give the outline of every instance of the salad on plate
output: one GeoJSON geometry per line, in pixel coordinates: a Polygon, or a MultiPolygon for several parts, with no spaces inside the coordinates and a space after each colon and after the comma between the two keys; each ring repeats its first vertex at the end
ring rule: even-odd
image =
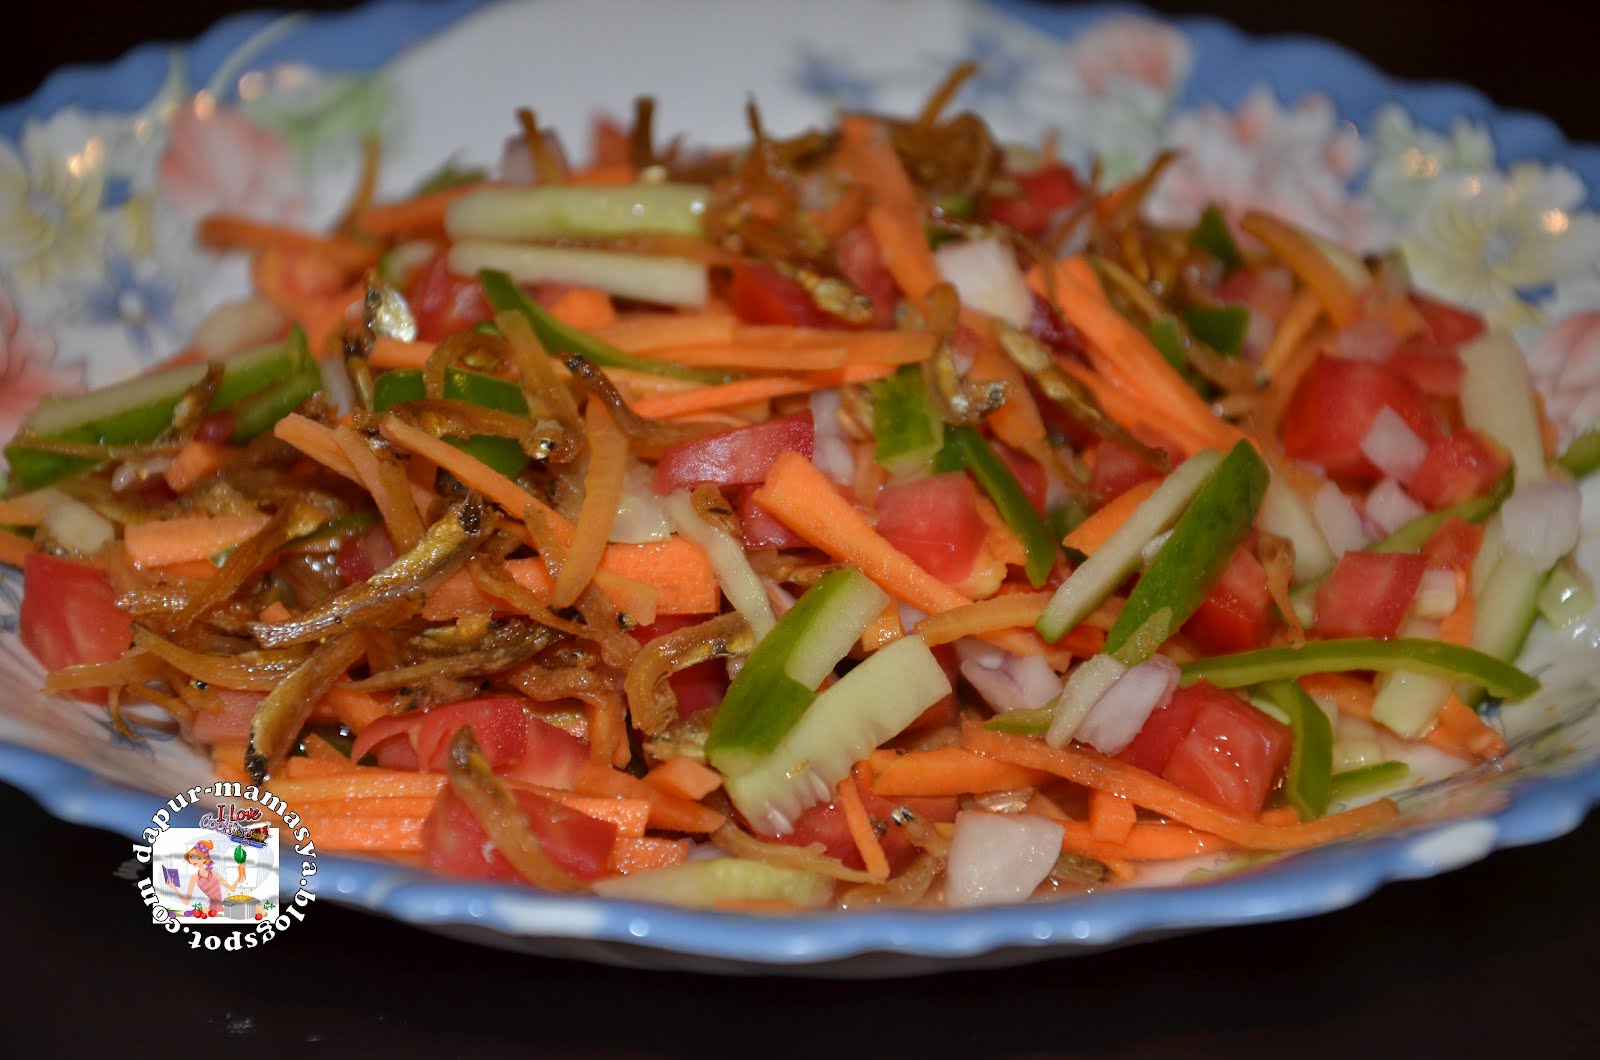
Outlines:
{"type": "Polygon", "coordinates": [[[1118,180],[1068,164],[1053,143],[1008,144],[952,99],[975,67],[964,63],[909,117],[856,112],[788,139],[770,134],[752,102],[747,141],[729,150],[662,141],[645,98],[628,121],[597,121],[583,162],[524,109],[495,174],[448,166],[402,200],[376,199],[378,151],[369,150],[344,215],[326,232],[213,213],[196,230],[210,249],[248,258],[254,294],[214,308],[178,356],[137,379],[41,403],[6,447],[11,489],[0,503],[0,561],[23,571],[19,638],[45,669],[48,693],[95,703],[127,738],[156,723],[207,753],[218,778],[267,788],[297,810],[322,849],[378,856],[459,877],[688,905],[753,910],[988,905],[1073,895],[1321,846],[1395,825],[1395,792],[1508,754],[1485,709],[1539,690],[1515,661],[1538,615],[1558,625],[1595,603],[1571,555],[1579,539],[1579,479],[1600,463],[1600,435],[1566,440],[1550,421],[1516,340],[1470,311],[1416,292],[1398,253],[1356,254],[1272,213],[1205,208],[1196,224],[1157,223],[1147,205],[1178,152],[1118,180]]]}

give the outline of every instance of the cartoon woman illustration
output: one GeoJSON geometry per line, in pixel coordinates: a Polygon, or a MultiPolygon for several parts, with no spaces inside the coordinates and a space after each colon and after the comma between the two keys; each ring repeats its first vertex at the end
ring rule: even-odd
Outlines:
{"type": "Polygon", "coordinates": [[[210,855],[214,845],[210,840],[201,839],[184,856],[184,860],[197,869],[191,877],[184,898],[186,903],[190,901],[197,884],[208,900],[210,912],[219,912],[223,910],[222,890],[225,886],[231,892],[235,886],[225,880],[216,870],[210,855]]]}

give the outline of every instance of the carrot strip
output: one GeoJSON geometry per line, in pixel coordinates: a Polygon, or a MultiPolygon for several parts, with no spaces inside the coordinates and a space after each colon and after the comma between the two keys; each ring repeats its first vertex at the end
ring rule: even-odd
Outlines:
{"type": "Polygon", "coordinates": [[[587,762],[579,767],[573,782],[573,789],[584,794],[618,796],[629,798],[643,798],[650,803],[649,827],[684,833],[712,833],[727,822],[723,814],[695,802],[670,795],[626,773],[592,762],[587,762]]]}
{"type": "Polygon", "coordinates": [[[652,837],[635,838],[618,837],[612,851],[610,866],[612,872],[623,875],[635,874],[670,867],[685,861],[692,842],[686,839],[671,839],[652,837]]]}
{"type": "Polygon", "coordinates": [[[406,488],[403,476],[385,475],[378,458],[364,438],[349,427],[341,426],[334,429],[335,441],[352,464],[366,489],[372,496],[395,548],[402,553],[409,551],[422,536],[424,529],[415,503],[406,488]]]}
{"type": "Polygon", "coordinates": [[[1510,749],[1503,737],[1473,710],[1452,693],[1437,717],[1435,726],[1427,735],[1428,742],[1443,750],[1470,759],[1492,760],[1506,753],[1510,749]]]}
{"type": "MultiPolygon", "coordinates": [[[[378,816],[406,816],[425,817],[431,812],[437,797],[423,796],[402,796],[395,797],[348,800],[344,799],[318,800],[297,803],[292,807],[308,817],[332,818],[336,817],[355,818],[378,816]]],[[[309,759],[296,758],[291,763],[300,763],[302,769],[309,759]]],[[[309,773],[306,775],[328,775],[309,773]]]]}
{"type": "Polygon", "coordinates": [[[27,556],[33,553],[33,544],[30,539],[10,531],[0,530],[0,563],[16,568],[21,568],[27,556]]]}
{"type": "Polygon", "coordinates": [[[988,417],[986,422],[999,440],[1015,449],[1026,450],[1045,441],[1046,433],[1042,417],[1020,368],[1000,350],[994,335],[992,320],[971,310],[963,310],[961,320],[979,340],[974,351],[969,378],[975,382],[1004,382],[1007,386],[1006,401],[988,417]]]}
{"type": "Polygon", "coordinates": [[[348,237],[313,233],[225,214],[214,214],[202,219],[196,229],[195,237],[198,243],[211,249],[257,251],[273,248],[319,259],[346,273],[358,273],[377,264],[380,252],[376,245],[348,237]]]}
{"type": "Polygon", "coordinates": [[[1292,850],[1331,842],[1390,822],[1398,816],[1398,809],[1391,800],[1383,800],[1330,816],[1290,825],[1270,826],[1237,815],[1139,768],[1072,745],[1057,750],[1036,739],[992,732],[969,720],[963,724],[963,745],[1008,762],[1043,770],[1091,788],[1113,792],[1161,815],[1254,850],[1292,850]]]}
{"type": "Polygon", "coordinates": [[[1101,790],[1091,790],[1089,798],[1089,830],[1092,837],[1097,840],[1115,843],[1124,843],[1129,837],[1137,822],[1136,808],[1127,798],[1101,790]]]}
{"type": "Polygon", "coordinates": [[[641,416],[658,419],[693,415],[707,411],[722,410],[780,397],[806,393],[843,384],[869,382],[891,374],[892,368],[886,365],[848,365],[840,369],[790,377],[746,379],[669,394],[659,394],[642,398],[633,405],[634,411],[641,416]]]}
{"type": "Polygon", "coordinates": [[[891,602],[863,633],[859,642],[863,652],[871,653],[904,636],[904,631],[900,618],[898,606],[891,602]]]}
{"type": "Polygon", "coordinates": [[[617,318],[617,312],[609,294],[597,288],[587,287],[574,287],[563,292],[549,307],[549,312],[561,322],[575,328],[589,330],[614,323],[617,318]]]}
{"type": "Polygon", "coordinates": [[[1035,788],[1051,778],[1049,773],[1014,765],[959,746],[951,746],[898,755],[878,768],[873,785],[876,794],[887,796],[950,796],[1035,788]]]}
{"type": "Polygon", "coordinates": [[[1054,594],[1047,592],[1009,593],[970,603],[940,614],[929,615],[917,624],[916,632],[931,646],[952,642],[966,636],[976,636],[1007,629],[1032,628],[1054,594]]]}
{"type": "Polygon", "coordinates": [[[54,505],[56,498],[47,491],[43,490],[8,498],[0,498],[0,526],[30,527],[39,525],[54,505]]]}
{"type": "Polygon", "coordinates": [[[436,344],[423,341],[408,341],[382,335],[374,337],[368,360],[372,368],[387,369],[422,369],[432,354],[436,344]]]}
{"type": "Polygon", "coordinates": [[[628,442],[602,402],[591,399],[584,410],[590,457],[584,483],[585,494],[572,541],[553,587],[552,605],[559,609],[571,606],[592,578],[600,563],[622,493],[627,466],[628,442]]]}
{"type": "Polygon", "coordinates": [[[274,425],[274,435],[280,440],[294,447],[318,463],[359,485],[362,481],[354,466],[338,443],[332,430],[298,413],[290,413],[274,425]]]}
{"type": "Polygon", "coordinates": [[[834,558],[858,568],[887,591],[931,615],[972,603],[967,597],[930,575],[881,536],[810,461],[796,452],[785,452],[775,461],[764,484],[752,495],[755,502],[805,539],[834,558]]]}
{"type": "Polygon", "coordinates": [[[258,617],[258,621],[269,624],[279,623],[291,620],[293,615],[281,601],[275,599],[262,609],[258,617]]]}
{"type": "Polygon", "coordinates": [[[542,794],[588,816],[614,824],[617,828],[619,837],[638,838],[644,836],[650,812],[650,804],[646,799],[583,795],[573,792],[554,789],[541,789],[542,794]]]}
{"type": "MultiPolygon", "coordinates": [[[[594,582],[620,610],[647,625],[659,614],[712,614],[720,608],[720,589],[705,557],[691,542],[675,537],[665,542],[642,545],[611,545],[605,550],[594,582]]],[[[423,617],[430,621],[444,621],[484,612],[513,613],[513,609],[477,587],[464,572],[457,572],[433,589],[424,605],[423,617]]],[[[554,586],[542,558],[508,560],[505,565],[512,579],[548,606],[554,586]]]]}
{"type": "Polygon", "coordinates": [[[276,779],[268,785],[273,793],[291,803],[316,800],[343,799],[371,799],[408,796],[417,797],[436,795],[446,782],[444,774],[411,772],[367,767],[358,767],[338,775],[276,779]]]}
{"type": "Polygon", "coordinates": [[[874,195],[866,216],[868,226],[878,243],[884,265],[906,296],[919,303],[943,280],[928,244],[922,221],[922,210],[918,196],[881,123],[865,117],[847,116],[841,124],[841,142],[836,158],[841,169],[855,181],[868,187],[874,195]]]}
{"type": "Polygon", "coordinates": [[[336,685],[324,694],[324,700],[331,708],[342,724],[358,734],[374,721],[395,712],[395,701],[393,697],[385,699],[369,693],[341,687],[336,685]]]}
{"type": "Polygon", "coordinates": [[[847,363],[898,365],[916,363],[929,359],[937,349],[938,335],[925,331],[864,331],[858,332],[777,325],[741,325],[735,329],[731,342],[735,345],[779,349],[827,348],[843,346],[847,363]]]}
{"type": "Polygon", "coordinates": [[[1322,311],[1322,305],[1314,292],[1308,288],[1296,293],[1276,328],[1261,358],[1261,368],[1266,377],[1273,378],[1286,366],[1295,350],[1302,345],[1322,311]]]}
{"type": "Polygon", "coordinates": [[[842,345],[803,347],[755,347],[740,345],[720,345],[664,348],[642,352],[637,356],[668,361],[686,366],[723,368],[741,370],[791,373],[798,372],[818,372],[838,369],[847,363],[846,347],[842,345]]]}
{"type": "Polygon", "coordinates": [[[862,857],[865,870],[878,880],[887,880],[890,874],[890,867],[883,849],[865,809],[858,786],[857,776],[862,768],[858,765],[850,775],[842,779],[836,789],[836,802],[842,811],[851,837],[862,857]]]}
{"type": "Polygon", "coordinates": [[[1239,222],[1242,230],[1258,239],[1277,255],[1292,272],[1313,291],[1335,327],[1342,329],[1354,322],[1359,313],[1359,293],[1351,284],[1313,239],[1296,227],[1274,216],[1253,210],[1245,213],[1239,222]]]}
{"type": "Polygon", "coordinates": [[[1092,556],[1105,542],[1159,486],[1160,480],[1151,479],[1135,484],[1092,513],[1063,539],[1063,546],[1092,556]]]}
{"type": "MultiPolygon", "coordinates": [[[[291,778],[297,778],[343,774],[357,767],[347,760],[341,764],[330,759],[307,756],[291,756],[282,767],[282,775],[291,778]]],[[[329,800],[322,804],[328,806],[338,806],[345,804],[339,800],[329,800]]],[[[373,805],[378,800],[363,800],[363,805],[373,805]]]]}
{"type": "Polygon", "coordinates": [[[315,733],[310,733],[302,740],[307,759],[333,763],[346,768],[351,765],[347,756],[342,753],[324,738],[315,733]]]}
{"type": "Polygon", "coordinates": [[[424,816],[375,816],[307,818],[307,825],[321,848],[332,851],[352,851],[420,853],[424,851],[423,834],[424,816]]]}
{"type": "Polygon", "coordinates": [[[234,516],[187,516],[128,525],[124,530],[124,547],[129,560],[137,568],[159,567],[189,561],[204,561],[248,539],[266,525],[269,516],[258,514],[234,516]]]}
{"type": "Polygon", "coordinates": [[[405,200],[367,205],[353,214],[351,220],[355,228],[369,235],[383,239],[437,235],[444,234],[446,210],[453,201],[482,187],[482,182],[470,182],[422,194],[405,200]]]}
{"type": "MultiPolygon", "coordinates": [[[[1024,567],[1027,561],[1026,550],[1016,532],[1007,525],[990,498],[979,496],[975,509],[985,527],[985,535],[981,549],[1000,562],[1011,566],[1024,567]]],[[[857,460],[858,465],[863,462],[876,465],[869,453],[866,461],[857,460]]],[[[858,491],[858,495],[872,496],[876,494],[863,494],[858,491]]]]}
{"type": "Polygon", "coordinates": [[[176,493],[184,493],[195,483],[236,461],[242,455],[240,451],[220,444],[191,439],[174,456],[162,474],[169,487],[176,493]]]}
{"type": "Polygon", "coordinates": [[[692,314],[641,314],[625,316],[608,325],[591,329],[593,336],[626,353],[640,354],[677,347],[730,345],[735,341],[736,318],[723,314],[696,313],[692,314]]]}
{"type": "Polygon", "coordinates": [[[1236,845],[1220,837],[1177,824],[1163,823],[1133,823],[1122,841],[1109,842],[1095,838],[1093,822],[1061,821],[1066,832],[1062,846],[1096,857],[1097,853],[1131,861],[1173,860],[1234,849],[1236,845]]]}
{"type": "Polygon", "coordinates": [[[692,801],[699,801],[722,785],[721,774],[707,766],[692,759],[680,757],[667,760],[653,767],[643,778],[644,782],[675,796],[692,801]]]}

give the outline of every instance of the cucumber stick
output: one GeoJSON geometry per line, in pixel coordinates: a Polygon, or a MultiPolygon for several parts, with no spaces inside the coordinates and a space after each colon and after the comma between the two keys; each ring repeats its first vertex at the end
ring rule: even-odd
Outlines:
{"type": "Polygon", "coordinates": [[[1239,441],[1208,476],[1137,583],[1108,634],[1103,650],[1130,667],[1145,660],[1194,613],[1249,531],[1268,484],[1268,469],[1249,441],[1239,441]],[[1154,632],[1143,630],[1147,623],[1164,615],[1154,632]],[[1137,650],[1125,651],[1138,633],[1137,650]]]}
{"type": "Polygon", "coordinates": [[[698,861],[690,861],[662,869],[631,875],[614,876],[596,881],[592,887],[596,893],[607,898],[658,902],[678,906],[711,907],[730,901],[783,901],[802,908],[820,907],[830,900],[833,888],[831,879],[814,872],[736,857],[719,857],[698,861]]]}
{"type": "MultiPolygon", "coordinates": [[[[1518,656],[1538,614],[1538,600],[1548,572],[1536,566],[1515,549],[1505,547],[1476,597],[1472,647],[1490,657],[1508,662],[1518,656]]],[[[1457,694],[1469,705],[1475,705],[1483,698],[1484,688],[1466,683],[1457,689],[1457,694]]]]}
{"type": "Polygon", "coordinates": [[[756,647],[728,689],[705,742],[706,759],[729,779],[754,768],[774,749],[811,704],[816,690],[859,639],[862,633],[891,602],[887,594],[857,570],[846,568],[831,572],[808,590],[756,647]]]}
{"type": "Polygon", "coordinates": [[[562,237],[612,238],[643,234],[701,236],[709,190],[699,185],[662,183],[613,186],[574,186],[552,185],[523,188],[487,187],[470,192],[450,204],[445,215],[445,229],[453,239],[482,238],[504,240],[545,239],[562,237]]]}
{"type": "Polygon", "coordinates": [[[524,244],[477,238],[460,240],[451,246],[448,260],[451,271],[467,276],[483,270],[499,270],[520,284],[548,282],[598,288],[614,295],[633,300],[689,308],[704,307],[709,295],[708,270],[704,264],[684,258],[623,253],[617,251],[524,244]]]}
{"type": "Polygon", "coordinates": [[[1518,484],[1540,481],[1547,477],[1542,433],[1536,397],[1528,374],[1527,363],[1515,340],[1503,332],[1492,332],[1462,346],[1460,356],[1465,367],[1460,392],[1462,415],[1467,425],[1488,435],[1510,454],[1518,484]]]}
{"type": "Polygon", "coordinates": [[[1194,455],[1177,467],[1085,561],[1062,583],[1037,622],[1038,633],[1053,644],[1089,616],[1139,565],[1142,551],[1149,541],[1172,526],[1222,459],[1222,454],[1208,448],[1194,455]]]}
{"type": "MultiPolygon", "coordinates": [[[[78,396],[46,399],[25,421],[23,429],[39,436],[61,441],[106,445],[135,445],[154,441],[170,424],[179,399],[206,376],[207,364],[193,363],[141,376],[78,396]]],[[[303,334],[296,329],[288,339],[223,359],[224,375],[207,411],[219,411],[280,383],[303,387],[319,372],[308,352],[303,334]]],[[[5,449],[14,482],[29,492],[95,466],[96,461],[33,449],[14,442],[5,449]]]]}
{"type": "Polygon", "coordinates": [[[929,707],[952,692],[951,684],[931,651],[918,636],[907,635],[872,654],[837,683],[820,693],[776,746],[753,769],[726,780],[725,787],[734,804],[759,832],[782,835],[792,830],[794,820],[811,805],[829,800],[836,785],[848,775],[853,765],[886,740],[901,732],[929,707]]]}

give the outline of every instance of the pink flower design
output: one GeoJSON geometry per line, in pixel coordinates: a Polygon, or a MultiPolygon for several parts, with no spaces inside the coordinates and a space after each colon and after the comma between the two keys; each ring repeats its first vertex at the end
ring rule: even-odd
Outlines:
{"type": "Polygon", "coordinates": [[[213,212],[228,212],[267,221],[290,220],[304,207],[298,196],[298,181],[292,153],[280,138],[202,92],[174,116],[167,131],[167,144],[157,164],[162,195],[191,219],[213,212]]]}
{"type": "Polygon", "coordinates": [[[1100,20],[1074,39],[1066,52],[1067,65],[1090,93],[1102,95],[1119,79],[1144,83],[1170,99],[1178,93],[1187,77],[1192,63],[1192,52],[1187,38],[1177,29],[1151,18],[1127,13],[1100,20]]]}
{"type": "Polygon", "coordinates": [[[1600,420],[1600,311],[1584,310],[1568,315],[1551,327],[1526,350],[1530,374],[1546,403],[1545,410],[1559,430],[1563,447],[1579,433],[1600,420]]]}
{"type": "MultiPolygon", "coordinates": [[[[81,392],[86,384],[83,360],[67,363],[58,361],[55,339],[25,324],[7,287],[0,283],[0,439],[9,439],[42,398],[81,392]]],[[[0,466],[4,466],[4,458],[0,455],[0,466]]]]}

